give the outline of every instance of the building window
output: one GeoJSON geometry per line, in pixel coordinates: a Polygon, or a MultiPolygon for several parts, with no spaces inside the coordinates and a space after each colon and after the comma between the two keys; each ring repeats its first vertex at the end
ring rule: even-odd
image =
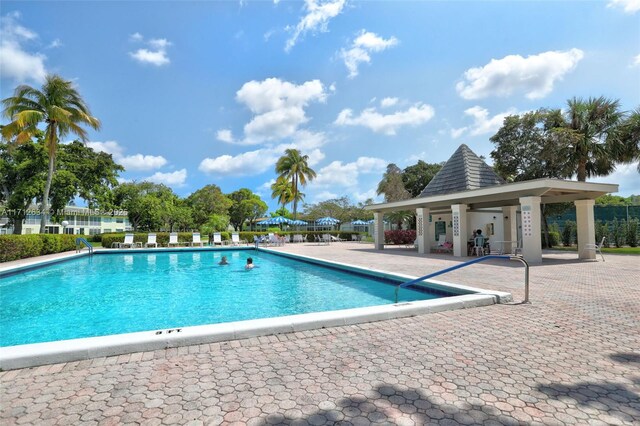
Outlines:
{"type": "Polygon", "coordinates": [[[57,226],[46,226],[45,229],[45,234],[59,234],[60,232],[60,228],[57,226]]]}
{"type": "Polygon", "coordinates": [[[29,235],[32,234],[32,229],[30,228],[25,228],[25,234],[29,235]]]}
{"type": "Polygon", "coordinates": [[[124,223],[124,219],[122,218],[116,218],[116,223],[124,223]]]}
{"type": "Polygon", "coordinates": [[[110,233],[113,231],[109,228],[105,228],[103,232],[106,233],[110,233]]]}

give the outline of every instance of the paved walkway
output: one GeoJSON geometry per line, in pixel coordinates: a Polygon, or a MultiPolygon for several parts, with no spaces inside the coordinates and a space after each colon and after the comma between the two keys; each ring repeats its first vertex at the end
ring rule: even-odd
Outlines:
{"type": "MultiPolygon", "coordinates": [[[[546,424],[640,424],[640,257],[606,255],[606,262],[576,262],[574,254],[546,254],[544,264],[531,268],[531,305],[498,305],[360,325],[126,355],[0,373],[0,424],[195,424],[371,424],[546,424]]],[[[445,255],[418,256],[415,252],[399,249],[376,252],[367,244],[340,243],[328,246],[290,245],[280,249],[377,269],[420,275],[457,263],[445,255]]],[[[518,263],[481,264],[445,275],[442,280],[513,292],[515,301],[522,300],[523,271],[518,263]]]]}

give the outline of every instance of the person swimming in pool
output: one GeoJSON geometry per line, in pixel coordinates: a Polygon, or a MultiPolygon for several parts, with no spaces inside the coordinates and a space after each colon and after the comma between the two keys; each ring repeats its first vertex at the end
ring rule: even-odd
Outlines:
{"type": "Polygon", "coordinates": [[[219,263],[217,264],[222,265],[229,265],[229,261],[228,263],[227,258],[226,256],[222,256],[222,257],[219,263]]]}
{"type": "Polygon", "coordinates": [[[245,268],[246,270],[250,270],[254,268],[253,260],[250,256],[248,259],[247,257],[247,264],[246,262],[245,268]]]}

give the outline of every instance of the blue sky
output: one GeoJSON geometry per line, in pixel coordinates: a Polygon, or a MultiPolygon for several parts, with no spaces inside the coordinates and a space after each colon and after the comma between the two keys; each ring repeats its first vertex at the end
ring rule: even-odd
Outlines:
{"type": "MultiPolygon", "coordinates": [[[[154,2],[10,2],[2,2],[1,79],[0,95],[7,98],[19,82],[38,86],[46,73],[56,73],[75,82],[103,129],[90,133],[91,146],[112,153],[128,170],[121,176],[128,180],[148,179],[169,185],[182,197],[212,182],[228,193],[244,186],[260,194],[274,208],[268,187],[275,177],[273,164],[286,148],[294,147],[307,154],[319,177],[303,190],[309,203],[347,194],[354,202],[376,197],[375,189],[387,164],[393,162],[403,168],[422,160],[429,162],[445,161],[462,142],[487,158],[493,147],[489,139],[499,127],[505,115],[546,107],[563,107],[570,97],[604,96],[619,99],[625,111],[640,106],[640,0],[537,2],[415,2],[372,2],[307,0],[298,1],[154,2]]],[[[634,165],[620,166],[614,175],[593,181],[620,183],[620,195],[640,194],[640,179],[634,165]]]]}

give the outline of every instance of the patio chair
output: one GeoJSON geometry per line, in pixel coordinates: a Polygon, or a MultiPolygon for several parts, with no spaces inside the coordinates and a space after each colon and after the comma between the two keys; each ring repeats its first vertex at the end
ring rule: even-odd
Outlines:
{"type": "Polygon", "coordinates": [[[193,247],[197,245],[201,247],[203,247],[203,242],[201,241],[201,237],[199,232],[193,232],[192,235],[192,241],[188,244],[193,247]]]}
{"type": "Polygon", "coordinates": [[[355,234],[352,234],[351,237],[351,241],[359,242],[360,240],[360,239],[359,235],[355,234]]]}
{"type": "Polygon", "coordinates": [[[247,243],[247,241],[245,240],[241,240],[239,236],[239,233],[232,233],[231,236],[231,244],[235,246],[237,246],[241,244],[241,243],[246,245],[247,243]]]}
{"type": "Polygon", "coordinates": [[[302,235],[298,234],[294,234],[296,235],[293,235],[293,239],[292,242],[295,243],[301,243],[303,242],[303,238],[302,235]]]}
{"type": "Polygon", "coordinates": [[[148,237],[147,241],[144,246],[148,248],[152,246],[156,248],[158,247],[158,244],[156,240],[156,235],[155,233],[151,233],[147,235],[149,236],[148,237]]]}
{"type": "Polygon", "coordinates": [[[174,246],[180,246],[181,243],[178,240],[178,233],[176,232],[171,232],[169,236],[169,241],[167,246],[169,247],[174,246]]]}
{"type": "Polygon", "coordinates": [[[332,241],[331,236],[330,234],[323,234],[319,242],[324,243],[328,245],[332,241]]]}
{"type": "Polygon", "coordinates": [[[330,240],[333,242],[339,242],[346,241],[342,239],[338,236],[336,236],[330,235],[330,240]]]}
{"type": "Polygon", "coordinates": [[[602,253],[601,249],[605,242],[606,238],[607,237],[603,237],[600,243],[601,244],[585,244],[585,245],[582,252],[589,251],[593,251],[597,254],[598,252],[601,256],[604,263],[605,260],[604,257],[602,253]]]}
{"type": "Polygon", "coordinates": [[[226,243],[226,242],[222,240],[221,233],[219,232],[217,232],[213,234],[213,244],[214,246],[219,244],[220,245],[225,245],[226,243]]]}
{"type": "Polygon", "coordinates": [[[479,256],[484,256],[485,252],[485,238],[482,236],[476,236],[474,240],[473,253],[474,255],[479,256]]]}
{"type": "Polygon", "coordinates": [[[138,244],[134,242],[134,234],[126,234],[124,240],[124,242],[118,244],[118,248],[135,248],[139,245],[138,244]]]}

